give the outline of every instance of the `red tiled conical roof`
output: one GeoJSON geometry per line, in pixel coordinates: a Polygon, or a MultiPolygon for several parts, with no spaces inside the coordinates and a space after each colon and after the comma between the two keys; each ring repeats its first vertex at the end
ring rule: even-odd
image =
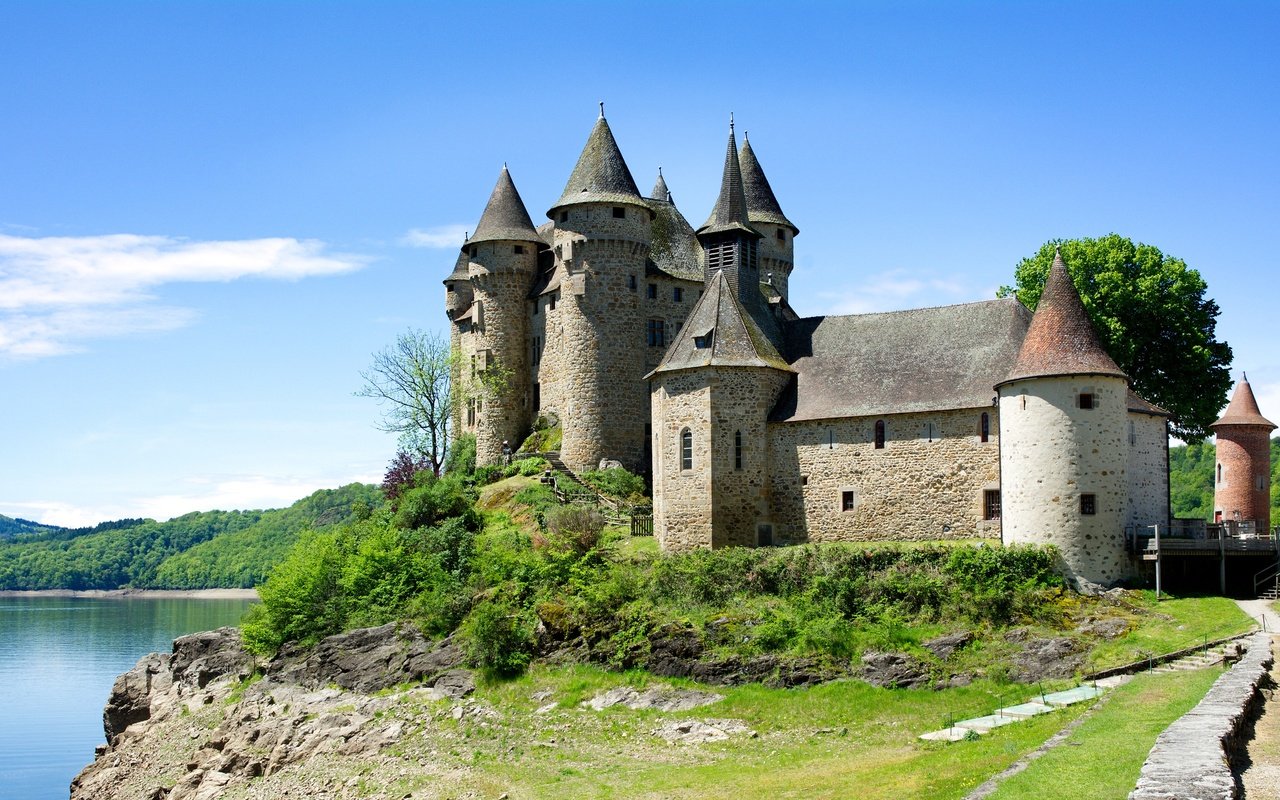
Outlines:
{"type": "Polygon", "coordinates": [[[1013,367],[1004,382],[1027,378],[1069,375],[1105,375],[1128,379],[1103,347],[1089,319],[1059,251],[1057,252],[1027,334],[1013,367]]]}
{"type": "Polygon", "coordinates": [[[1269,431],[1278,427],[1262,416],[1246,375],[1238,385],[1227,408],[1221,417],[1209,427],[1216,429],[1221,426],[1234,425],[1266,427],[1269,431]]]}

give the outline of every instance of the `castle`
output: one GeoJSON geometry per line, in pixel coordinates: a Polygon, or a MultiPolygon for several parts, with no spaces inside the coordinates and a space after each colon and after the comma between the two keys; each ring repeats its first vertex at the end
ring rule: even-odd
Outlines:
{"type": "Polygon", "coordinates": [[[547,222],[535,228],[505,165],[484,212],[445,282],[452,346],[458,357],[455,432],[476,434],[478,464],[498,462],[505,442],[520,443],[538,415],[553,415],[562,425],[561,460],[572,470],[594,469],[606,458],[652,476],[655,532],[664,550],[827,541],[991,539],[1056,544],[1070,574],[1082,581],[1111,585],[1136,569],[1125,550],[1125,530],[1169,522],[1167,413],[1131,392],[1127,378],[1102,348],[1059,255],[1034,315],[1013,298],[887,313],[800,318],[787,301],[797,227],[783,211],[748,140],[739,150],[731,123],[719,197],[706,222],[695,230],[676,208],[661,172],[649,196],[641,196],[602,112],[547,222]]]}

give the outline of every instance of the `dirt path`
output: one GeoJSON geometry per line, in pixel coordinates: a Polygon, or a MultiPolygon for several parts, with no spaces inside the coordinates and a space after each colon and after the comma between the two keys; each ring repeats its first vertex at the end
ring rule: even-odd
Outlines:
{"type": "MultiPolygon", "coordinates": [[[[1240,774],[1246,800],[1280,800],[1280,698],[1277,694],[1274,682],[1280,675],[1280,669],[1273,665],[1271,672],[1273,682],[1272,687],[1264,690],[1265,704],[1261,715],[1256,722],[1253,739],[1248,744],[1248,764],[1240,774]]],[[[1237,601],[1243,610],[1264,625],[1266,630],[1272,633],[1272,653],[1280,656],[1280,616],[1268,601],[1237,601]]]]}

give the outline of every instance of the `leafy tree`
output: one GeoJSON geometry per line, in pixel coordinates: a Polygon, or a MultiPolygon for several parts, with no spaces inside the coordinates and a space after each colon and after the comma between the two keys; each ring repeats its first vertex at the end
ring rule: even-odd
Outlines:
{"type": "Polygon", "coordinates": [[[1082,297],[1083,303],[1109,354],[1129,376],[1135,392],[1173,413],[1171,433],[1187,442],[1203,440],[1226,401],[1230,383],[1231,347],[1215,337],[1216,320],[1220,312],[1217,302],[1205,297],[1207,286],[1200,274],[1180,259],[1165,255],[1158,249],[1112,233],[1098,239],[1056,240],[1045,243],[1035,255],[1020,262],[1015,271],[1016,286],[1000,288],[999,296],[1015,295],[1028,308],[1035,309],[1054,257],[1055,246],[1061,246],[1063,258],[1082,297]]]}
{"type": "Polygon", "coordinates": [[[360,373],[366,384],[355,394],[376,399],[387,406],[378,427],[382,430],[399,434],[402,449],[412,450],[428,461],[434,474],[439,475],[448,450],[448,430],[452,413],[451,383],[453,363],[449,342],[437,333],[411,329],[398,336],[394,344],[374,354],[371,368],[360,373]]]}
{"type": "Polygon", "coordinates": [[[388,501],[395,503],[404,492],[414,486],[415,475],[419,472],[429,469],[430,465],[420,456],[416,458],[412,455],[400,450],[389,465],[380,488],[388,501]]]}

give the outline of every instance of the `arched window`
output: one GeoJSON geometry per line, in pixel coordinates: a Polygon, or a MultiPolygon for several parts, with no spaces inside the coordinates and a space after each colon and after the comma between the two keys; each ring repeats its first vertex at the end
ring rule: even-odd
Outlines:
{"type": "Polygon", "coordinates": [[[1216,468],[1216,482],[1221,485],[1222,479],[1222,465],[1219,463],[1216,468]]]}
{"type": "Polygon", "coordinates": [[[742,434],[741,430],[736,430],[734,436],[734,468],[737,472],[742,470],[742,434]]]}
{"type": "Polygon", "coordinates": [[[875,436],[874,445],[875,449],[884,449],[886,437],[885,423],[882,419],[875,422],[875,436]]]}
{"type": "Polygon", "coordinates": [[[686,427],[680,434],[681,470],[684,471],[691,470],[693,466],[692,432],[686,427]]]}
{"type": "Polygon", "coordinates": [[[990,429],[989,413],[983,412],[980,419],[980,442],[985,443],[989,441],[990,429]]]}

